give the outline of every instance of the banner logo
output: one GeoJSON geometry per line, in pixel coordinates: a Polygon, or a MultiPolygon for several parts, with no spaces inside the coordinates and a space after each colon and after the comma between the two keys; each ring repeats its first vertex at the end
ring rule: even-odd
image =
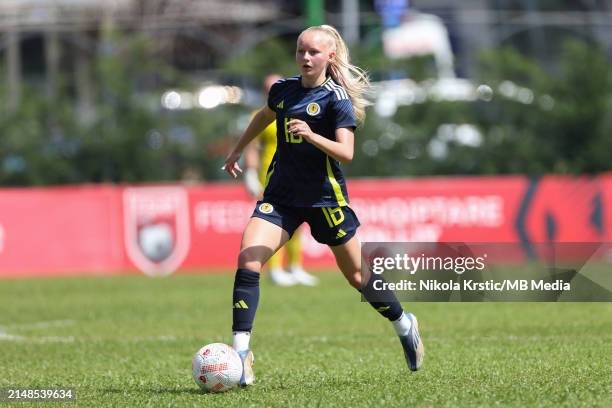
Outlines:
{"type": "Polygon", "coordinates": [[[136,187],[125,189],[123,194],[124,208],[124,241],[127,254],[131,262],[140,270],[150,276],[166,276],[178,269],[185,259],[188,253],[190,245],[190,234],[189,209],[187,192],[182,187],[136,187]]]}

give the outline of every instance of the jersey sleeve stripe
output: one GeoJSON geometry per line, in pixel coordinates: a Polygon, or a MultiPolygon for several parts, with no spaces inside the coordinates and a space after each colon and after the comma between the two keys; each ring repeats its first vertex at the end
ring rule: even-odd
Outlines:
{"type": "Polygon", "coordinates": [[[336,91],[337,89],[337,91],[340,96],[338,99],[338,100],[349,99],[349,95],[348,94],[344,88],[336,84],[332,84],[332,85],[336,91]]]}
{"type": "Polygon", "coordinates": [[[345,89],[342,87],[336,84],[332,85],[336,88],[342,97],[342,98],[339,99],[348,99],[348,95],[345,89]]]}
{"type": "Polygon", "coordinates": [[[339,96],[337,92],[332,88],[330,84],[327,84],[324,86],[328,91],[333,92],[334,92],[336,96],[336,100],[338,100],[339,96]]]}
{"type": "Polygon", "coordinates": [[[333,91],[336,97],[336,101],[339,101],[348,98],[343,97],[342,92],[341,94],[341,89],[334,86],[332,85],[334,84],[330,84],[328,88],[326,84],[326,89],[330,90],[328,91],[333,91]]]}

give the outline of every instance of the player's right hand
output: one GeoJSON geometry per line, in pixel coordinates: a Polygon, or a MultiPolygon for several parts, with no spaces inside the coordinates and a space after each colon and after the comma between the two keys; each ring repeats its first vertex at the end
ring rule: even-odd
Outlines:
{"type": "Polygon", "coordinates": [[[224,170],[234,178],[235,178],[243,171],[237,163],[242,153],[238,152],[231,152],[227,157],[224,164],[220,169],[224,170]]]}

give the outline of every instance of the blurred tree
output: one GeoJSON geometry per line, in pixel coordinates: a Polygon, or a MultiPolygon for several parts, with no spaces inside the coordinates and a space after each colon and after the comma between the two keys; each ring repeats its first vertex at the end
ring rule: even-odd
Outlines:
{"type": "MultiPolygon", "coordinates": [[[[366,123],[357,131],[355,160],[346,169],[349,176],[392,176],[453,174],[556,173],[589,173],[610,170],[609,152],[612,148],[612,71],[603,51],[591,45],[574,41],[566,43],[557,68],[552,73],[512,49],[492,50],[485,53],[480,62],[480,76],[473,83],[490,85],[491,95],[476,101],[440,102],[432,98],[399,107],[392,117],[379,117],[374,108],[369,108],[366,123]]],[[[154,54],[149,38],[109,33],[94,59],[94,113],[89,121],[80,121],[71,90],[61,80],[54,100],[50,101],[32,86],[25,87],[20,107],[12,112],[0,105],[0,185],[34,185],[97,182],[144,182],[223,178],[220,166],[232,140],[227,136],[239,134],[248,118],[250,107],[235,105],[221,105],[215,109],[163,110],[160,105],[161,92],[171,86],[177,89],[195,89],[199,86],[181,77],[154,54]]],[[[261,77],[272,69],[287,75],[296,74],[292,45],[274,39],[241,56],[226,62],[226,70],[231,74],[261,77]]],[[[375,72],[391,69],[412,73],[417,81],[429,78],[427,60],[385,61],[377,50],[366,43],[353,52],[357,64],[375,72]]],[[[0,85],[0,98],[6,99],[6,83],[0,85]]]]}
{"type": "Polygon", "coordinates": [[[480,63],[480,76],[475,83],[486,84],[492,88],[491,101],[478,100],[474,102],[438,102],[430,100],[400,107],[392,118],[379,118],[371,108],[364,127],[358,133],[357,146],[360,151],[348,172],[354,176],[383,175],[387,176],[453,174],[495,174],[594,173],[612,169],[607,153],[612,149],[612,119],[608,113],[612,111],[612,71],[603,51],[591,44],[570,40],[564,44],[560,60],[560,68],[551,73],[513,49],[491,50],[483,54],[480,63]],[[481,134],[479,143],[469,143],[478,139],[472,131],[476,130],[481,134]],[[461,133],[469,139],[461,143],[461,133]]]}
{"type": "MultiPolygon", "coordinates": [[[[612,107],[612,71],[603,51],[598,47],[580,41],[568,41],[564,44],[557,72],[551,74],[518,54],[515,50],[507,49],[485,55],[481,71],[483,82],[495,85],[498,91],[505,89],[512,94],[508,81],[530,89],[533,95],[527,94],[523,104],[496,95],[492,102],[484,105],[475,118],[487,136],[487,143],[496,162],[497,172],[524,172],[539,174],[548,172],[565,173],[585,173],[609,170],[612,166],[601,152],[610,150],[612,141],[609,136],[612,126],[608,113],[612,107]]],[[[528,92],[520,89],[514,92],[528,92]]]]}
{"type": "MultiPolygon", "coordinates": [[[[79,148],[79,141],[73,132],[74,128],[74,111],[64,94],[52,102],[40,95],[39,89],[25,85],[21,102],[15,111],[10,111],[6,105],[0,108],[0,185],[40,185],[52,183],[71,183],[83,181],[78,172],[69,162],[79,148]]],[[[7,91],[5,87],[0,87],[0,98],[4,99],[7,91]]]]}
{"type": "Polygon", "coordinates": [[[612,166],[609,155],[612,150],[612,116],[612,69],[601,49],[587,46],[583,43],[568,42],[566,48],[561,66],[562,74],[553,84],[551,93],[555,101],[555,106],[550,112],[550,121],[541,124],[551,133],[555,135],[553,147],[559,154],[553,170],[560,171],[567,167],[571,171],[577,173],[587,172],[591,173],[604,170],[609,170],[612,166]]]}
{"type": "Polygon", "coordinates": [[[232,56],[222,64],[222,71],[226,74],[249,78],[255,83],[259,84],[268,73],[275,72],[283,76],[291,76],[297,74],[297,69],[295,61],[295,38],[289,39],[275,38],[271,38],[260,43],[256,46],[240,54],[232,56]]]}
{"type": "Polygon", "coordinates": [[[369,73],[371,79],[375,81],[402,78],[409,78],[415,81],[422,81],[435,76],[437,71],[434,59],[431,55],[416,56],[409,58],[404,58],[392,59],[387,57],[384,52],[379,36],[377,40],[364,43],[360,46],[353,47],[351,56],[354,64],[361,67],[369,73]]]}
{"type": "MultiPolygon", "coordinates": [[[[183,178],[217,178],[223,158],[211,146],[228,134],[236,131],[236,119],[246,109],[235,106],[213,110],[196,109],[184,111],[163,111],[160,104],[161,92],[168,83],[187,89],[196,89],[196,85],[181,77],[154,54],[150,39],[138,35],[126,36],[116,33],[108,33],[94,59],[94,113],[89,121],[81,121],[69,88],[62,87],[53,101],[46,99],[33,87],[26,88],[21,105],[14,113],[0,107],[0,185],[36,185],[93,182],[134,182],[171,181],[183,178]]],[[[7,93],[6,87],[0,89],[0,98],[7,93]]]]}

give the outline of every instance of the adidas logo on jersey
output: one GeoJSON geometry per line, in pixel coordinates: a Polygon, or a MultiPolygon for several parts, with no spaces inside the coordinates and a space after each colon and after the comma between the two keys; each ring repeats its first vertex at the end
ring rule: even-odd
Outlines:
{"type": "Polygon", "coordinates": [[[340,229],[337,234],[336,237],[336,239],[338,239],[343,237],[347,235],[347,234],[344,230],[340,229]]]}
{"type": "Polygon", "coordinates": [[[284,105],[284,100],[283,100],[275,106],[277,107],[275,108],[279,109],[283,109],[284,105]]]}

